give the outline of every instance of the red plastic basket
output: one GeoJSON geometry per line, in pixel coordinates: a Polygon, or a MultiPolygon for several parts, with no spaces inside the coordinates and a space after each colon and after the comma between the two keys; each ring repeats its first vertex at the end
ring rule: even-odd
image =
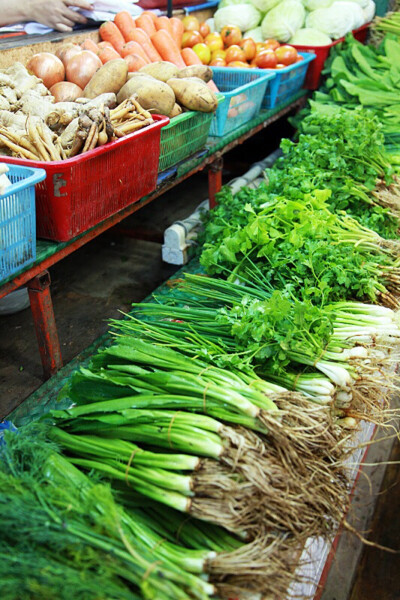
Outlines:
{"type": "MultiPolygon", "coordinates": [[[[318,88],[320,82],[321,74],[332,47],[342,42],[346,38],[341,38],[336,40],[330,44],[322,46],[315,46],[291,44],[299,51],[313,52],[316,56],[315,60],[311,63],[308,69],[304,88],[305,87],[310,90],[314,90],[318,88]]],[[[362,43],[366,41],[368,29],[370,22],[357,29],[352,32],[355,38],[362,43]]]]}
{"type": "Polygon", "coordinates": [[[169,118],[155,115],[153,124],[108,144],[70,159],[55,162],[41,162],[0,156],[0,161],[34,167],[43,168],[47,174],[46,180],[36,185],[37,236],[56,241],[68,241],[151,192],[155,189],[158,171],[161,128],[169,123],[169,118]]]}

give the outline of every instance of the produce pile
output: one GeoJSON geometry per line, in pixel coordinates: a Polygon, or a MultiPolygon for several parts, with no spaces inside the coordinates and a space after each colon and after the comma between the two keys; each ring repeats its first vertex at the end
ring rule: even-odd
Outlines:
{"type": "Polygon", "coordinates": [[[274,38],[280,42],[307,45],[326,45],[367,23],[371,22],[375,13],[375,2],[371,0],[252,0],[242,2],[235,0],[222,0],[211,24],[212,28],[219,32],[225,26],[237,25],[244,34],[244,38],[250,37],[258,42],[262,42],[270,38],[274,38]]]}
{"type": "Polygon", "coordinates": [[[371,26],[371,39],[375,45],[378,45],[387,34],[389,34],[399,41],[400,39],[400,2],[397,0],[391,4],[395,4],[393,12],[389,12],[383,17],[376,17],[371,26]]]}
{"type": "MultiPolygon", "coordinates": [[[[169,289],[149,302],[134,305],[131,314],[111,323],[113,340],[72,375],[59,396],[59,405],[34,424],[6,433],[0,444],[0,575],[4,600],[69,599],[72,586],[76,600],[92,600],[100,587],[108,599],[153,600],[259,599],[282,600],[297,575],[298,556],[310,535],[330,539],[349,508],[348,458],[352,462],[353,431],[365,420],[386,426],[396,413],[390,407],[390,397],[397,384],[395,368],[399,358],[400,254],[399,226],[400,187],[387,150],[388,122],[381,118],[385,111],[369,110],[355,102],[335,103],[333,91],[316,99],[302,121],[298,141],[282,140],[283,155],[266,174],[266,181],[257,188],[244,187],[234,197],[228,188],[219,193],[217,208],[206,215],[198,271],[170,282],[169,289]]],[[[349,41],[343,56],[365,74],[376,83],[376,66],[367,65],[355,42],[349,41]]],[[[122,117],[138,110],[130,95],[109,115],[114,127],[123,131],[122,117]]],[[[396,81],[396,66],[377,85],[386,99],[389,76],[396,81]]],[[[380,63],[386,65],[394,46],[386,39],[380,63]]]]}

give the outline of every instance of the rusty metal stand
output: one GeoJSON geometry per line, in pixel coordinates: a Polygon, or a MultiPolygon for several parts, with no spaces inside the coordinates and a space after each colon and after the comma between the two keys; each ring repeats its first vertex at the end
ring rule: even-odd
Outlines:
{"type": "Polygon", "coordinates": [[[209,165],[208,170],[208,179],[209,201],[209,208],[211,209],[216,206],[216,194],[221,190],[222,186],[223,157],[221,156],[214,161],[209,165]]]}
{"type": "Polygon", "coordinates": [[[59,341],[50,291],[50,285],[51,281],[49,272],[45,270],[27,283],[31,308],[43,369],[44,378],[48,379],[58,371],[63,365],[59,341]]]}

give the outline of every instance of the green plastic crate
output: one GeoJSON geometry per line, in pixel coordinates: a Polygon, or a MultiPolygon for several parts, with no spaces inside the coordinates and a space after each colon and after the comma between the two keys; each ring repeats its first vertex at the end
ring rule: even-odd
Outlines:
{"type": "Polygon", "coordinates": [[[189,111],[173,118],[169,124],[161,130],[161,136],[159,166],[159,173],[178,163],[199,150],[204,146],[207,140],[214,113],[206,113],[189,111]]]}

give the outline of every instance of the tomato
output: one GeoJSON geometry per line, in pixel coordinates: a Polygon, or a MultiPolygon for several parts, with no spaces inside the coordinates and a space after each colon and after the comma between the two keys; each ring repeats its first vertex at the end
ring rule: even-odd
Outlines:
{"type": "Polygon", "coordinates": [[[224,67],[227,65],[226,61],[222,58],[216,58],[212,60],[211,61],[209,64],[211,66],[220,67],[224,67]]]}
{"type": "Polygon", "coordinates": [[[211,53],[211,60],[219,59],[223,59],[225,62],[226,55],[226,51],[224,50],[216,50],[211,53]]]}
{"type": "Polygon", "coordinates": [[[304,58],[304,57],[300,55],[298,55],[296,62],[300,62],[305,59],[304,58]]]}
{"type": "Polygon", "coordinates": [[[235,60],[228,63],[229,68],[230,67],[237,68],[250,68],[250,66],[247,62],[235,60]]]}
{"type": "Polygon", "coordinates": [[[257,55],[255,59],[255,63],[258,68],[267,68],[272,69],[276,68],[277,62],[277,57],[272,49],[262,51],[257,55]]]}
{"type": "Polygon", "coordinates": [[[273,50],[275,50],[280,47],[280,43],[277,40],[273,39],[266,39],[264,43],[266,47],[270,48],[273,50]]]}
{"type": "Polygon", "coordinates": [[[191,48],[196,44],[202,43],[203,39],[201,35],[198,31],[187,31],[183,33],[182,40],[182,48],[186,48],[187,47],[191,48]]]}
{"type": "Polygon", "coordinates": [[[242,38],[242,34],[240,29],[236,26],[224,26],[221,31],[221,37],[223,41],[225,48],[233,45],[238,45],[242,38]]]}
{"type": "Polygon", "coordinates": [[[256,53],[259,53],[260,51],[270,49],[265,43],[258,43],[260,42],[256,43],[256,53]]]}
{"type": "Polygon", "coordinates": [[[216,50],[222,50],[224,47],[223,41],[221,37],[218,33],[211,33],[206,36],[206,37],[204,41],[210,49],[211,52],[214,52],[216,50]]]}
{"type": "Polygon", "coordinates": [[[204,22],[200,24],[199,31],[200,33],[203,37],[204,38],[210,34],[210,28],[208,24],[204,22]]]}
{"type": "Polygon", "coordinates": [[[279,63],[276,65],[276,69],[279,69],[286,68],[287,65],[286,65],[279,63]]]}
{"type": "Polygon", "coordinates": [[[275,50],[275,52],[278,62],[287,66],[293,64],[297,61],[298,54],[296,49],[291,46],[283,45],[275,50]]]}
{"type": "Polygon", "coordinates": [[[186,16],[182,19],[182,23],[184,26],[184,30],[187,31],[199,31],[200,25],[199,21],[196,17],[192,16],[186,16]]]}
{"type": "Polygon", "coordinates": [[[209,64],[209,63],[211,59],[211,53],[209,47],[204,43],[199,43],[194,45],[192,49],[197,55],[200,59],[203,64],[209,64]]]}
{"type": "Polygon", "coordinates": [[[249,38],[244,38],[246,39],[241,40],[239,45],[244,51],[246,56],[246,60],[250,61],[255,57],[256,53],[256,44],[253,39],[249,38]]]}
{"type": "Polygon", "coordinates": [[[238,61],[245,62],[246,60],[246,56],[244,50],[237,45],[232,45],[228,47],[226,51],[226,55],[225,59],[227,63],[229,63],[233,61],[238,61]]]}

